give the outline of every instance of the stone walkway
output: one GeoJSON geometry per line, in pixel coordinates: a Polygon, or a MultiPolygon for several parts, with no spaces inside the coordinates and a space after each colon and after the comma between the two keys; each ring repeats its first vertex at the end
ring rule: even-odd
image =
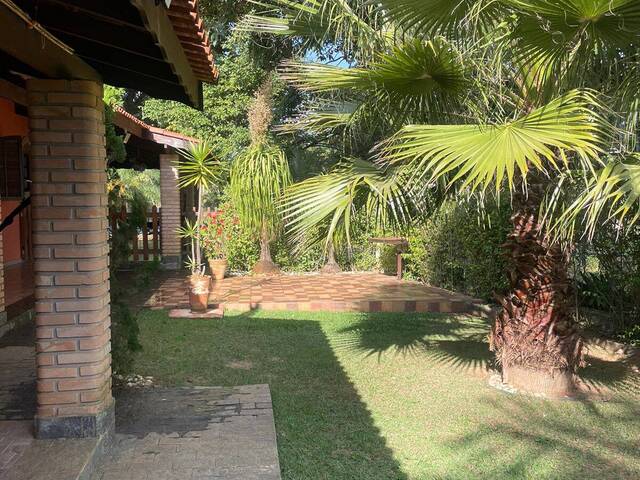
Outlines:
{"type": "Polygon", "coordinates": [[[96,467],[92,480],[202,480],[207,479],[230,480],[279,480],[280,475],[271,397],[268,384],[227,388],[213,387],[131,389],[117,393],[115,445],[96,467]]]}
{"type": "Polygon", "coordinates": [[[32,324],[23,324],[5,334],[0,340],[0,420],[30,420],[34,418],[36,407],[35,330],[32,324]]]}
{"type": "MultiPolygon", "coordinates": [[[[334,274],[284,275],[269,277],[235,276],[215,283],[210,298],[210,304],[221,304],[227,309],[245,311],[256,309],[271,310],[310,311],[400,312],[438,312],[445,313],[474,311],[479,301],[469,297],[419,283],[377,273],[343,273],[334,274]]],[[[150,293],[136,300],[139,306],[151,308],[188,308],[188,281],[185,273],[164,274],[156,279],[158,286],[150,293]]]]}
{"type": "Polygon", "coordinates": [[[83,474],[91,469],[97,446],[97,439],[91,439],[36,440],[33,435],[33,421],[29,420],[19,421],[0,421],[0,479],[5,480],[73,480],[84,479],[83,474]]]}

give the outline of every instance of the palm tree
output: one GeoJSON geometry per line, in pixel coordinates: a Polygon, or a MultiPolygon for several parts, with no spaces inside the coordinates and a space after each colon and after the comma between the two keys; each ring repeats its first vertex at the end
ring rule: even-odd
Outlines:
{"type": "MultiPolygon", "coordinates": [[[[628,152],[635,147],[640,97],[637,87],[639,75],[640,3],[635,0],[385,0],[376,3],[363,0],[308,0],[300,3],[271,0],[271,11],[245,19],[244,29],[301,37],[304,48],[340,48],[351,68],[293,61],[282,66],[283,77],[299,88],[327,98],[331,107],[307,113],[297,124],[309,130],[342,132],[348,139],[363,139],[363,132],[376,132],[381,137],[367,160],[401,184],[405,204],[412,204],[438,190],[448,195],[510,193],[513,206],[513,228],[504,250],[510,259],[510,293],[501,299],[502,311],[494,325],[490,342],[502,367],[504,380],[523,389],[558,394],[572,393],[572,376],[581,360],[581,341],[568,307],[567,261],[572,248],[569,235],[563,243],[550,236],[552,232],[573,233],[579,227],[595,228],[603,215],[636,221],[640,188],[637,163],[628,152]],[[576,200],[566,197],[576,187],[582,191],[576,200]],[[351,105],[350,109],[332,107],[336,104],[351,105]],[[573,178],[574,188],[565,188],[573,178]]],[[[287,206],[294,232],[299,224],[309,227],[354,207],[344,201],[347,192],[362,188],[381,199],[386,211],[397,212],[398,198],[384,199],[363,179],[336,189],[343,171],[325,177],[323,195],[312,191],[287,206]]]]}
{"type": "Polygon", "coordinates": [[[268,131],[272,121],[272,82],[268,79],[258,91],[248,113],[251,138],[251,145],[233,163],[230,176],[231,196],[243,226],[260,239],[260,259],[253,268],[255,274],[276,274],[279,270],[271,258],[270,244],[275,238],[281,226],[281,214],[278,209],[277,204],[286,187],[292,182],[291,174],[286,156],[282,150],[269,138],[268,131]]]}

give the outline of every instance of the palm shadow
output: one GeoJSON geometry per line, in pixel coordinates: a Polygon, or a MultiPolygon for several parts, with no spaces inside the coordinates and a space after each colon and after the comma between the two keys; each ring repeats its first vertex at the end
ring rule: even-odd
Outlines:
{"type": "MultiPolygon", "coordinates": [[[[478,427],[475,431],[457,436],[446,445],[447,449],[455,453],[455,471],[465,471],[472,465],[482,462],[483,478],[531,478],[534,471],[539,478],[610,478],[631,479],[640,477],[640,459],[638,451],[637,432],[633,431],[640,413],[640,407],[636,401],[628,400],[615,404],[616,412],[611,404],[584,401],[579,404],[510,396],[506,402],[503,396],[486,400],[485,406],[496,412],[493,418],[478,427]],[[556,462],[556,458],[571,458],[570,462],[556,462]]],[[[473,478],[470,470],[467,478],[473,478]]],[[[452,475],[451,479],[461,477],[452,475]]]]}
{"type": "Polygon", "coordinates": [[[436,363],[464,371],[481,369],[486,371],[495,367],[493,356],[489,350],[488,341],[489,326],[485,320],[464,316],[455,316],[443,314],[382,314],[370,313],[362,315],[360,321],[339,331],[341,337],[334,341],[335,347],[349,350],[358,355],[370,356],[375,355],[380,360],[384,355],[425,356],[436,363]]]}

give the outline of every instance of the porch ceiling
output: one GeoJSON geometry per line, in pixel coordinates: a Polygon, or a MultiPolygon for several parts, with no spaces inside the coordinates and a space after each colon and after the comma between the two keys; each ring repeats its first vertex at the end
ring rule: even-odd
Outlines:
{"type": "MultiPolygon", "coordinates": [[[[164,2],[141,0],[113,0],[106,2],[99,0],[12,0],[15,4],[30,16],[33,23],[41,26],[73,50],[67,57],[75,57],[94,70],[108,84],[141,90],[154,97],[176,100],[197,107],[202,106],[202,81],[214,82],[217,75],[207,38],[203,31],[202,23],[197,14],[197,6],[194,0],[175,1],[168,10],[164,2]]],[[[28,60],[41,52],[36,49],[26,52],[18,52],[24,48],[15,36],[3,35],[0,30],[0,48],[17,59],[11,70],[33,76],[36,69],[49,77],[55,77],[51,71],[44,71],[28,60]]],[[[73,68],[60,68],[59,78],[89,78],[92,74],[76,64],[73,68]]]]}

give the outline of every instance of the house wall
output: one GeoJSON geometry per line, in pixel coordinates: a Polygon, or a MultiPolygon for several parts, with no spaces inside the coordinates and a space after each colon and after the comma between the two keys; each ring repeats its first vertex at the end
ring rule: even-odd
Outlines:
{"type": "Polygon", "coordinates": [[[0,136],[18,136],[27,137],[29,133],[28,122],[28,117],[17,115],[15,112],[15,104],[10,100],[0,97],[0,136]]]}
{"type": "MultiPolygon", "coordinates": [[[[10,100],[0,97],[0,137],[9,136],[15,136],[28,137],[29,132],[28,125],[28,117],[15,114],[15,104],[10,100]]],[[[0,235],[5,246],[4,255],[4,260],[7,264],[22,260],[21,235],[21,229],[20,220],[17,216],[11,225],[4,230],[0,235]]],[[[21,199],[4,199],[3,204],[3,212],[0,218],[3,218],[19,205],[21,199]]]]}
{"type": "MultiPolygon", "coordinates": [[[[5,300],[4,283],[3,266],[4,268],[3,259],[3,244],[2,237],[0,234],[0,327],[6,321],[5,300]]],[[[0,199],[0,219],[2,215],[2,199],[0,199]]]]}
{"type": "Polygon", "coordinates": [[[172,269],[177,269],[180,267],[181,255],[181,242],[177,232],[178,229],[181,225],[181,212],[180,191],[178,185],[178,173],[176,165],[179,159],[178,154],[160,154],[161,226],[161,249],[163,265],[167,268],[172,269]]]}

